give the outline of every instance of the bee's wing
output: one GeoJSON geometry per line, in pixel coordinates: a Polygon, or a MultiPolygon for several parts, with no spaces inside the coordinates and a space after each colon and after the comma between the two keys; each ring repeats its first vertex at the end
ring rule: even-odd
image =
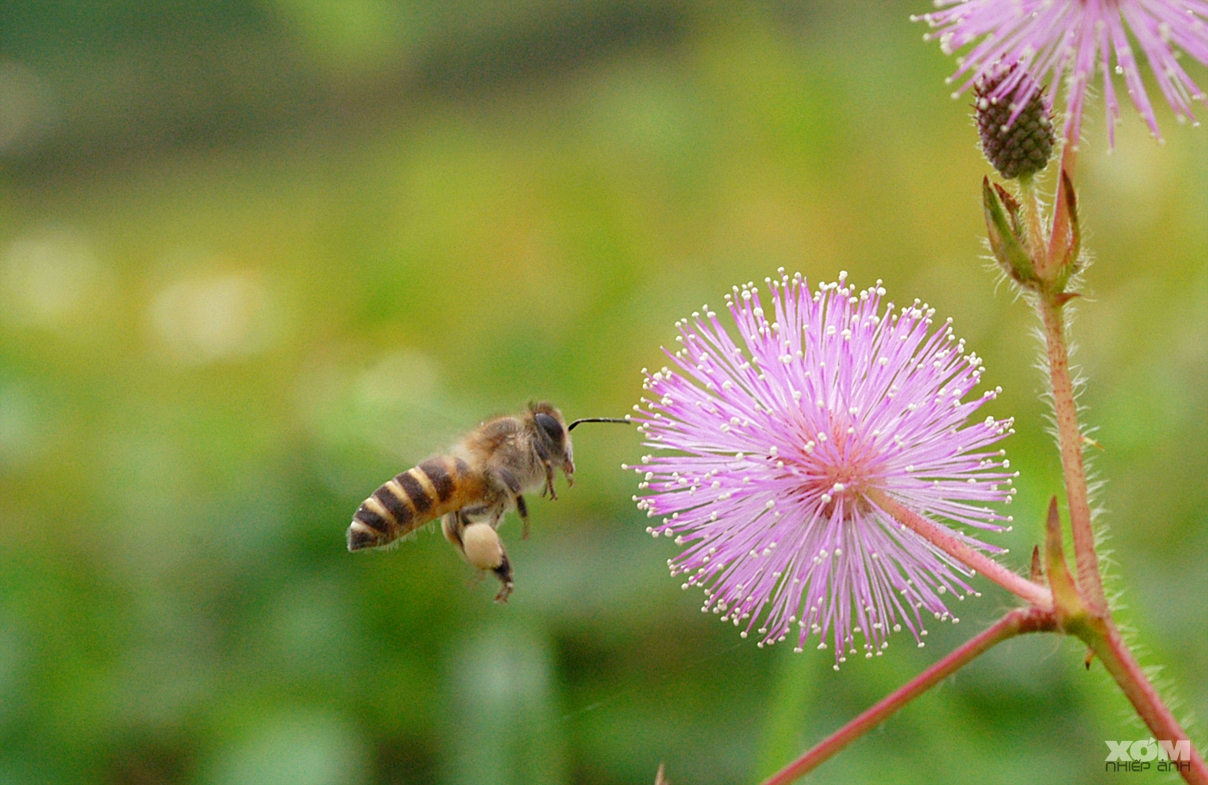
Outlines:
{"type": "Polygon", "coordinates": [[[465,432],[477,425],[482,406],[472,398],[449,389],[442,383],[436,362],[427,354],[413,349],[406,349],[386,355],[362,372],[356,381],[356,407],[363,412],[361,428],[363,438],[404,464],[414,464],[421,458],[445,451],[465,432]]]}

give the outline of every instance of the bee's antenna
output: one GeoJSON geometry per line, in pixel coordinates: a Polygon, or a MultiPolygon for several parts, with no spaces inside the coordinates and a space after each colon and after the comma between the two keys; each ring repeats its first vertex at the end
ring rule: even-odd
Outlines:
{"type": "Polygon", "coordinates": [[[572,430],[581,423],[590,422],[596,422],[629,424],[630,420],[627,416],[626,418],[582,418],[574,421],[569,424],[567,430],[570,431],[572,430]]]}

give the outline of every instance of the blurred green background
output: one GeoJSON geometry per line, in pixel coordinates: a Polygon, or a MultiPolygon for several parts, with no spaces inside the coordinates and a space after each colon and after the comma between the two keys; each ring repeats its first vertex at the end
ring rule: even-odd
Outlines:
{"type": "MultiPolygon", "coordinates": [[[[531,500],[532,538],[505,526],[517,590],[504,607],[437,534],[385,553],[348,554],[343,533],[360,500],[387,478],[438,450],[485,415],[548,397],[572,417],[625,414],[640,395],[640,368],[659,365],[675,319],[783,266],[828,281],[844,268],[858,286],[883,278],[896,301],[928,300],[987,361],[986,383],[1005,388],[988,413],[1019,418],[1007,450],[1021,477],[1008,559],[1021,569],[1040,534],[1041,511],[1061,480],[1044,419],[1032,315],[985,266],[979,196],[984,173],[964,99],[953,102],[943,81],[954,66],[906,18],[924,5],[858,0],[702,4],[648,0],[395,2],[391,0],[93,0],[0,5],[0,783],[349,783],[650,783],[661,760],[674,784],[754,783],[993,620],[1012,600],[982,580],[983,598],[959,605],[960,625],[936,625],[923,650],[899,635],[884,657],[832,671],[829,654],[757,647],[698,611],[700,598],[664,571],[674,545],[647,537],[623,463],[643,454],[637,434],[608,426],[576,430],[577,484],[554,502],[531,500]]],[[[1094,265],[1075,329],[1103,489],[1123,613],[1188,709],[1208,716],[1208,404],[1208,135],[1163,118],[1168,144],[1154,145],[1130,109],[1111,156],[1094,101],[1078,173],[1094,265]]],[[[1106,740],[1143,738],[1124,701],[1073,642],[1040,635],[1002,645],[820,769],[814,782],[1101,782],[1106,740]]]]}

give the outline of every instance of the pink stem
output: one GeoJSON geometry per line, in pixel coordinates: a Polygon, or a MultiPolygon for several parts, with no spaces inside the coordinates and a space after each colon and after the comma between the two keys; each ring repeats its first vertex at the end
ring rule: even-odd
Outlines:
{"type": "Polygon", "coordinates": [[[1042,609],[1051,609],[1053,605],[1052,595],[1048,588],[1039,585],[1017,574],[956,538],[951,532],[909,509],[882,491],[874,490],[867,492],[868,499],[892,516],[896,520],[950,556],[1032,604],[1042,609]]]}
{"type": "Polygon", "coordinates": [[[763,785],[786,785],[812,770],[892,715],[900,708],[998,643],[1022,633],[1054,630],[1057,626],[1052,612],[1035,608],[1020,608],[1010,612],[989,628],[973,638],[867,710],[783,769],[764,781],[763,785]]]}

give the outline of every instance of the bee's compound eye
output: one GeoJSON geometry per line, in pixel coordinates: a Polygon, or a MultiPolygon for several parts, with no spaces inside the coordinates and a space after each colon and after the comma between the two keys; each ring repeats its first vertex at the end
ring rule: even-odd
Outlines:
{"type": "Polygon", "coordinates": [[[535,416],[536,423],[543,432],[555,443],[561,443],[563,439],[563,429],[561,423],[554,417],[543,412],[539,412],[535,416]]]}

